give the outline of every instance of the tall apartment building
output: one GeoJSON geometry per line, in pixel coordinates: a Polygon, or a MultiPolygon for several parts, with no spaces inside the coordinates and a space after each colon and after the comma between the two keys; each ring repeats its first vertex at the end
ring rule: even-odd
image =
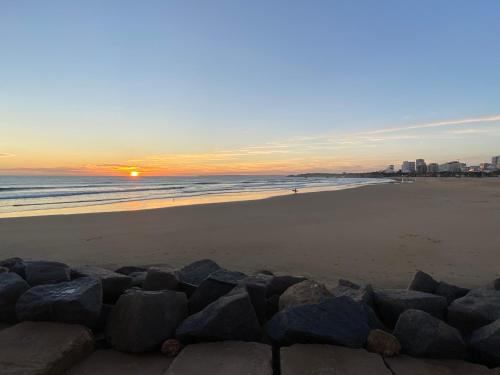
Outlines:
{"type": "Polygon", "coordinates": [[[401,169],[402,173],[415,173],[415,162],[409,161],[403,161],[401,169]]]}
{"type": "Polygon", "coordinates": [[[498,169],[500,169],[500,155],[498,156],[496,156],[492,157],[492,161],[491,164],[498,169]]]}
{"type": "Polygon", "coordinates": [[[439,165],[436,163],[429,163],[427,166],[427,172],[430,173],[438,173],[439,171],[439,165]]]}
{"type": "Polygon", "coordinates": [[[427,172],[427,166],[424,159],[417,159],[416,162],[416,172],[419,174],[426,174],[427,172]]]}

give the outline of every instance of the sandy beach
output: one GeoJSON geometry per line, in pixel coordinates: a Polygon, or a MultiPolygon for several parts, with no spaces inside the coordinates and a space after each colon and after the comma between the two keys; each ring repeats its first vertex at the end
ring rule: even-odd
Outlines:
{"type": "Polygon", "coordinates": [[[470,287],[479,286],[500,275],[500,179],[431,179],[417,179],[415,183],[377,185],[341,191],[308,193],[251,201],[187,206],[138,211],[0,219],[0,258],[18,256],[28,259],[44,259],[64,261],[71,265],[92,264],[110,267],[118,265],[168,264],[177,267],[202,258],[211,258],[228,268],[248,272],[264,269],[279,273],[303,274],[333,286],[339,277],[373,283],[378,286],[391,287],[405,286],[416,269],[422,269],[440,279],[470,287]]]}

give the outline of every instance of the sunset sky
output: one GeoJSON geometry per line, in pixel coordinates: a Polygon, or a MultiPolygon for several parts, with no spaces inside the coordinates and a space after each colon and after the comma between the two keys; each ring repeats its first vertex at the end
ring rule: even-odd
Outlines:
{"type": "Polygon", "coordinates": [[[4,0],[0,2],[0,174],[51,174],[121,175],[137,169],[143,175],[253,174],[373,170],[421,157],[432,163],[458,159],[474,165],[500,153],[500,0],[435,0],[223,1],[40,1],[4,0]]]}

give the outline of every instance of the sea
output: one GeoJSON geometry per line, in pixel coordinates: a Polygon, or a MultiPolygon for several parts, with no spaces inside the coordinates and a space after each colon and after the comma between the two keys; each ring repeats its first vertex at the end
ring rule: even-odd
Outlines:
{"type": "Polygon", "coordinates": [[[183,205],[235,201],[266,198],[279,195],[296,194],[292,189],[297,189],[298,194],[306,192],[348,189],[366,185],[392,182],[388,179],[366,178],[355,178],[267,176],[204,176],[182,177],[152,177],[148,176],[132,177],[84,176],[0,176],[0,217],[32,216],[43,215],[135,210],[183,205]]]}

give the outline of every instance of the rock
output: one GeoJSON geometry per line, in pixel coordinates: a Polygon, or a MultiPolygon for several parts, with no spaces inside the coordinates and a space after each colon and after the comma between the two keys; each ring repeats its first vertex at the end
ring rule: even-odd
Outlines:
{"type": "Polygon", "coordinates": [[[133,273],[142,272],[146,272],[147,270],[148,269],[144,267],[132,266],[124,266],[115,270],[114,272],[128,276],[129,276],[133,273]]]}
{"type": "Polygon", "coordinates": [[[418,291],[428,293],[434,293],[438,285],[438,282],[432,278],[429,274],[419,270],[414,276],[408,287],[409,291],[410,290],[418,291]]]}
{"type": "Polygon", "coordinates": [[[346,296],[351,298],[356,301],[365,303],[369,305],[369,306],[373,306],[373,289],[370,283],[362,286],[351,282],[347,280],[340,279],[336,288],[332,291],[333,295],[337,297],[346,296]]]}
{"type": "Polygon", "coordinates": [[[132,278],[130,285],[130,287],[137,287],[142,288],[144,284],[144,282],[146,278],[147,272],[133,272],[128,275],[132,278]]]}
{"type": "Polygon", "coordinates": [[[164,375],[273,375],[272,362],[272,350],[270,346],[263,344],[252,342],[224,341],[225,342],[204,343],[187,346],[177,357],[164,375]]]}
{"type": "Polygon", "coordinates": [[[384,322],[390,326],[394,326],[400,314],[409,309],[416,309],[425,311],[438,318],[442,318],[444,314],[447,304],[447,300],[443,297],[423,292],[401,289],[376,289],[374,292],[374,303],[379,315],[384,322]]]}
{"type": "Polygon", "coordinates": [[[353,349],[330,345],[306,344],[296,344],[289,347],[284,347],[280,349],[280,353],[281,375],[392,375],[385,365],[383,360],[379,355],[368,352],[363,349],[353,349]]]}
{"type": "Polygon", "coordinates": [[[275,276],[273,272],[269,270],[260,270],[255,273],[258,274],[270,276],[275,276]]]}
{"type": "Polygon", "coordinates": [[[10,272],[14,272],[19,274],[20,276],[24,278],[25,277],[24,270],[24,263],[22,259],[18,257],[11,257],[13,258],[8,258],[1,261],[0,262],[0,266],[3,267],[7,268],[10,272]]]}
{"type": "Polygon", "coordinates": [[[113,347],[120,351],[136,353],[151,351],[158,347],[166,340],[173,337],[176,327],[187,315],[187,299],[184,293],[166,290],[158,291],[150,291],[130,290],[119,298],[109,317],[106,330],[108,339],[113,347]]]}
{"type": "Polygon", "coordinates": [[[16,311],[15,309],[16,303],[19,297],[30,288],[24,279],[16,273],[9,272],[0,274],[0,321],[5,322],[16,322],[16,311]]]}
{"type": "Polygon", "coordinates": [[[437,295],[442,296],[446,298],[448,303],[449,304],[455,300],[464,296],[471,290],[464,288],[449,284],[445,282],[440,282],[437,287],[434,293],[437,295]]]}
{"type": "Polygon", "coordinates": [[[189,308],[191,314],[201,311],[208,305],[229,292],[242,280],[247,276],[240,272],[236,272],[224,270],[218,270],[205,279],[191,296],[189,303],[189,308]]]}
{"type": "Polygon", "coordinates": [[[377,329],[370,331],[367,340],[367,350],[371,352],[379,354],[385,357],[391,357],[399,354],[401,350],[401,346],[399,342],[396,337],[389,333],[380,329],[377,329]]]}
{"type": "Polygon", "coordinates": [[[500,366],[500,319],[499,319],[474,331],[471,336],[469,342],[469,346],[475,360],[491,367],[495,367],[500,366]]]}
{"type": "MultiPolygon", "coordinates": [[[[114,306],[115,305],[107,304],[103,304],[101,308],[100,314],[96,324],[93,328],[94,332],[101,332],[105,330],[108,319],[114,306]]],[[[108,345],[106,341],[105,343],[107,345],[108,345]]]]}
{"type": "Polygon", "coordinates": [[[40,285],[32,288],[25,292],[18,300],[16,306],[17,319],[22,320],[44,321],[53,321],[65,323],[82,324],[92,328],[97,323],[100,313],[102,305],[102,287],[100,281],[92,278],[86,277],[67,282],[62,282],[58,284],[40,285]]]}
{"type": "Polygon", "coordinates": [[[423,311],[410,309],[402,313],[398,320],[393,333],[397,338],[401,344],[402,350],[406,353],[416,357],[441,358],[450,358],[461,359],[465,358],[466,352],[466,345],[459,331],[440,320],[423,311]]]}
{"type": "Polygon", "coordinates": [[[157,267],[150,267],[147,271],[145,279],[143,283],[143,289],[151,291],[166,290],[176,290],[178,283],[178,279],[173,269],[166,267],[159,268],[157,267]]]}
{"type": "Polygon", "coordinates": [[[6,375],[23,375],[62,374],[93,351],[93,340],[90,331],[84,327],[79,325],[45,322],[24,322],[0,331],[0,373],[6,375]]]}
{"type": "Polygon", "coordinates": [[[72,278],[87,277],[95,278],[100,280],[102,284],[103,294],[103,303],[114,304],[119,297],[129,286],[132,280],[131,277],[99,267],[86,265],[88,266],[77,267],[72,269],[72,278]]]}
{"type": "Polygon", "coordinates": [[[209,259],[205,259],[196,261],[182,268],[179,272],[179,278],[180,282],[191,285],[197,287],[212,273],[222,269],[217,263],[209,259]]]}
{"type": "Polygon", "coordinates": [[[268,289],[268,297],[275,295],[280,295],[291,286],[307,279],[305,277],[284,275],[285,276],[274,276],[272,280],[271,284],[268,289]]]}
{"type": "Polygon", "coordinates": [[[347,297],[334,297],[317,304],[303,305],[282,310],[275,315],[266,325],[266,332],[273,342],[280,345],[288,345],[299,342],[304,343],[327,343],[351,347],[362,347],[366,342],[370,330],[377,327],[372,327],[373,318],[368,307],[347,297]]]}
{"type": "Polygon", "coordinates": [[[305,280],[295,284],[288,288],[279,298],[279,309],[289,308],[306,304],[316,304],[322,302],[326,298],[332,297],[332,294],[327,289],[325,285],[317,283],[311,280],[305,280]]]}
{"type": "Polygon", "coordinates": [[[180,341],[176,339],[168,339],[162,344],[161,349],[161,353],[167,356],[168,357],[175,357],[179,354],[183,347],[180,341]]]}
{"type": "Polygon", "coordinates": [[[498,278],[494,280],[489,284],[489,288],[493,289],[498,290],[500,291],[500,278],[498,278]]]}
{"type": "Polygon", "coordinates": [[[264,323],[268,318],[268,306],[267,291],[274,277],[262,274],[257,275],[247,277],[241,280],[235,288],[244,288],[248,293],[255,311],[260,323],[264,323]]]}
{"type": "Polygon", "coordinates": [[[249,341],[255,341],[260,339],[262,335],[260,326],[249,296],[245,291],[238,290],[221,297],[210,304],[201,311],[186,318],[176,330],[176,337],[184,343],[203,341],[234,340],[249,341]]]}
{"type": "Polygon", "coordinates": [[[500,318],[500,291],[488,289],[473,289],[468,294],[461,298],[457,299],[450,304],[448,308],[447,320],[449,324],[455,327],[465,334],[467,334],[500,318]]]}
{"type": "Polygon", "coordinates": [[[0,267],[0,273],[5,273],[9,272],[9,269],[5,267],[1,266],[0,267]]]}
{"type": "Polygon", "coordinates": [[[24,263],[25,280],[32,286],[61,283],[60,282],[70,281],[70,268],[64,263],[48,261],[28,261],[24,263]]]}

